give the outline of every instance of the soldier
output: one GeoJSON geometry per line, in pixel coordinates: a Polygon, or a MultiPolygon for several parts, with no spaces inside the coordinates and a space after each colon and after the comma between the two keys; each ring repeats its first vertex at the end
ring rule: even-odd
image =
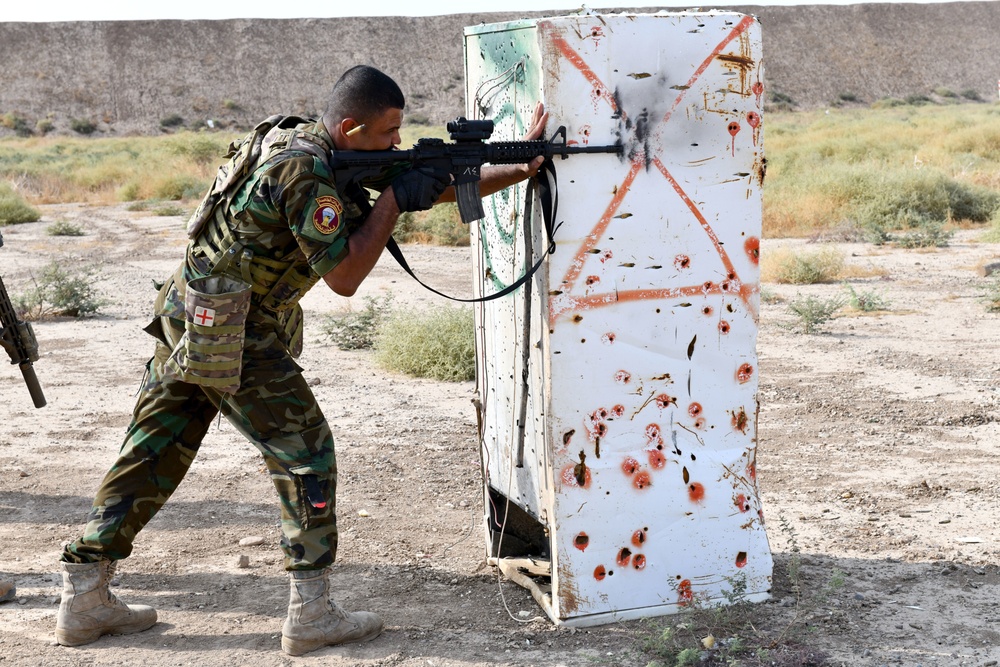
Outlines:
{"type": "MultiPolygon", "coordinates": [[[[119,456],[101,483],[82,537],[67,545],[62,555],[64,589],[55,630],[60,645],[90,644],[102,635],[140,632],[156,624],[157,612],[149,606],[123,604],[107,587],[116,563],[131,554],[134,538],[171,495],[187,472],[212,421],[220,412],[260,450],[280,499],[285,567],[290,577],[290,600],[281,641],[284,652],[296,656],[329,645],[371,640],[382,631],[382,621],[374,612],[345,612],[329,595],[329,571],[337,550],[335,495],[337,474],[331,430],[294,360],[301,348],[302,314],[297,301],[321,279],[337,294],[350,297],[373,268],[402,212],[428,209],[437,201],[455,201],[449,173],[428,169],[390,170],[366,183],[336,183],[328,163],[329,150],[385,150],[399,145],[405,97],[392,79],[373,67],[357,66],[347,71],[334,85],[327,108],[319,121],[271,117],[232,148],[231,157],[189,224],[190,242],[181,266],[157,293],[154,321],[145,329],[159,340],[119,456]],[[372,206],[365,187],[381,192],[372,206]]],[[[542,158],[527,164],[483,169],[481,191],[487,195],[534,175],[542,158]]],[[[547,117],[539,104],[525,140],[540,138],[547,117]]]]}

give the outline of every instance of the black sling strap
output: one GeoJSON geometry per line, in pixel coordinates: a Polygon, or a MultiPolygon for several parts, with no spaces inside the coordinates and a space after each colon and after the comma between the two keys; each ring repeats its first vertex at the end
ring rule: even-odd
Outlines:
{"type": "MultiPolygon", "coordinates": [[[[518,280],[499,291],[479,298],[458,298],[443,293],[429,286],[417,277],[407,263],[399,246],[394,238],[390,237],[386,244],[387,249],[404,271],[425,288],[438,295],[454,301],[469,303],[480,303],[500,298],[516,290],[528,281],[540,267],[547,255],[555,252],[554,234],[562,223],[555,224],[558,201],[558,189],[555,169],[551,159],[546,159],[532,181],[536,184],[542,209],[542,216],[548,242],[547,250],[518,280]]],[[[523,219],[526,224],[530,224],[532,209],[532,191],[526,193],[523,219]]]]}

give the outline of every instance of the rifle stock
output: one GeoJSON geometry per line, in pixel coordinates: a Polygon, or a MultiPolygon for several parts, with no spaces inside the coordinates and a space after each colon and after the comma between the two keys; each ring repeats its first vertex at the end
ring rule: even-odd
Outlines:
{"type": "Polygon", "coordinates": [[[0,335],[3,345],[11,359],[11,364],[18,365],[35,407],[40,408],[46,406],[46,400],[32,365],[38,358],[37,340],[29,323],[19,321],[3,282],[0,277],[0,335]]]}
{"type": "Polygon", "coordinates": [[[485,164],[502,165],[527,163],[538,157],[549,159],[579,154],[611,153],[621,155],[624,149],[620,142],[613,145],[585,146],[567,144],[565,127],[561,125],[550,140],[487,142],[495,127],[492,120],[469,120],[460,117],[446,125],[453,143],[448,143],[439,138],[422,138],[411,149],[375,151],[331,151],[330,163],[338,183],[344,180],[358,182],[378,176],[385,168],[397,163],[410,163],[415,167],[427,165],[447,170],[452,174],[460,216],[464,223],[469,223],[484,217],[479,188],[481,166],[485,164]]]}

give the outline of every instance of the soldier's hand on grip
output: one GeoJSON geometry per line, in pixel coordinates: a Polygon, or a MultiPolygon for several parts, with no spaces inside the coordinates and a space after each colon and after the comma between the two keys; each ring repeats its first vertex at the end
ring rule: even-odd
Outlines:
{"type": "Polygon", "coordinates": [[[451,174],[443,169],[427,166],[423,166],[404,173],[394,179],[391,186],[400,212],[429,210],[451,182],[451,174]]]}

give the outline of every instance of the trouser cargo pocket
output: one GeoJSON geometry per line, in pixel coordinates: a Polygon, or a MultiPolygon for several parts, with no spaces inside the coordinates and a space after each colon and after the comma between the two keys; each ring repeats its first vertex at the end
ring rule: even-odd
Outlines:
{"type": "Polygon", "coordinates": [[[226,393],[234,393],[239,389],[247,313],[249,309],[251,289],[249,284],[224,276],[210,276],[189,281],[185,291],[185,331],[165,364],[165,374],[187,382],[213,388],[226,393]]]}

